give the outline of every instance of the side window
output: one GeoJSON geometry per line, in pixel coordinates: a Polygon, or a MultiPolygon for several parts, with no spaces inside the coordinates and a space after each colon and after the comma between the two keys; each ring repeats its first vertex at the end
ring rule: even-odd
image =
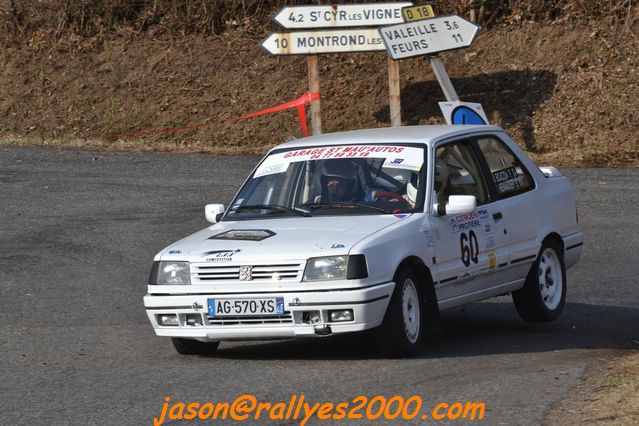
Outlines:
{"type": "Polygon", "coordinates": [[[500,198],[504,198],[524,192],[534,188],[534,182],[529,173],[514,154],[510,150],[504,142],[494,137],[484,137],[477,140],[478,145],[484,156],[490,170],[490,174],[500,198]]]}
{"type": "Polygon", "coordinates": [[[471,147],[470,142],[465,141],[450,144],[437,148],[436,152],[435,167],[435,183],[434,187],[436,194],[437,203],[445,203],[450,195],[474,195],[477,200],[477,204],[485,203],[488,199],[488,191],[476,157],[471,147]]]}

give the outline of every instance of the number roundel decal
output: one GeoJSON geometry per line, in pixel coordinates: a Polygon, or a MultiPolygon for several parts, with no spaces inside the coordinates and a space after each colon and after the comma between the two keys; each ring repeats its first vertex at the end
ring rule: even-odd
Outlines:
{"type": "Polygon", "coordinates": [[[471,261],[476,264],[479,262],[478,256],[479,252],[479,246],[476,234],[473,230],[470,230],[467,235],[465,232],[460,233],[461,260],[465,267],[470,267],[471,261]]]}

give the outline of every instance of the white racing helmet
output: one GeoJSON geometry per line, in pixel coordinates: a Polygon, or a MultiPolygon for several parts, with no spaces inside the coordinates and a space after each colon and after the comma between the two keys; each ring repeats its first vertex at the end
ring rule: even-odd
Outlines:
{"type": "Polygon", "coordinates": [[[413,205],[415,205],[417,200],[417,191],[419,179],[419,174],[415,172],[412,172],[410,177],[406,185],[406,197],[409,202],[413,205]]]}

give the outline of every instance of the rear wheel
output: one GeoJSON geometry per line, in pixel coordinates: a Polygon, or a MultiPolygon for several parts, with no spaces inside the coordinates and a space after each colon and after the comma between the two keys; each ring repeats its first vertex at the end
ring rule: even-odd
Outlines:
{"type": "Polygon", "coordinates": [[[411,355],[419,352],[424,334],[424,311],[422,290],[416,277],[412,270],[408,268],[402,268],[396,273],[395,280],[396,284],[383,321],[377,335],[377,343],[380,350],[387,355],[411,355]]]}
{"type": "Polygon", "coordinates": [[[560,244],[551,241],[543,243],[536,260],[532,266],[523,288],[513,293],[513,299],[519,315],[525,320],[531,322],[548,322],[557,319],[563,310],[566,294],[566,273],[560,244]]]}
{"type": "Polygon", "coordinates": [[[191,339],[177,338],[171,338],[174,347],[179,354],[184,355],[211,355],[215,354],[219,345],[220,341],[214,342],[203,342],[191,339]]]}

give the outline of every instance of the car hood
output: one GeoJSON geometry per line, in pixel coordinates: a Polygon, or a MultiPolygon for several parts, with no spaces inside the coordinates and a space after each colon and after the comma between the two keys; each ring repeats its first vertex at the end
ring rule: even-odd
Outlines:
{"type": "Polygon", "coordinates": [[[344,216],[340,217],[330,216],[300,217],[226,222],[222,222],[198,232],[168,247],[158,254],[155,260],[178,260],[194,262],[219,262],[252,260],[305,259],[311,257],[347,254],[355,244],[372,234],[397,223],[409,215],[344,216]]]}

